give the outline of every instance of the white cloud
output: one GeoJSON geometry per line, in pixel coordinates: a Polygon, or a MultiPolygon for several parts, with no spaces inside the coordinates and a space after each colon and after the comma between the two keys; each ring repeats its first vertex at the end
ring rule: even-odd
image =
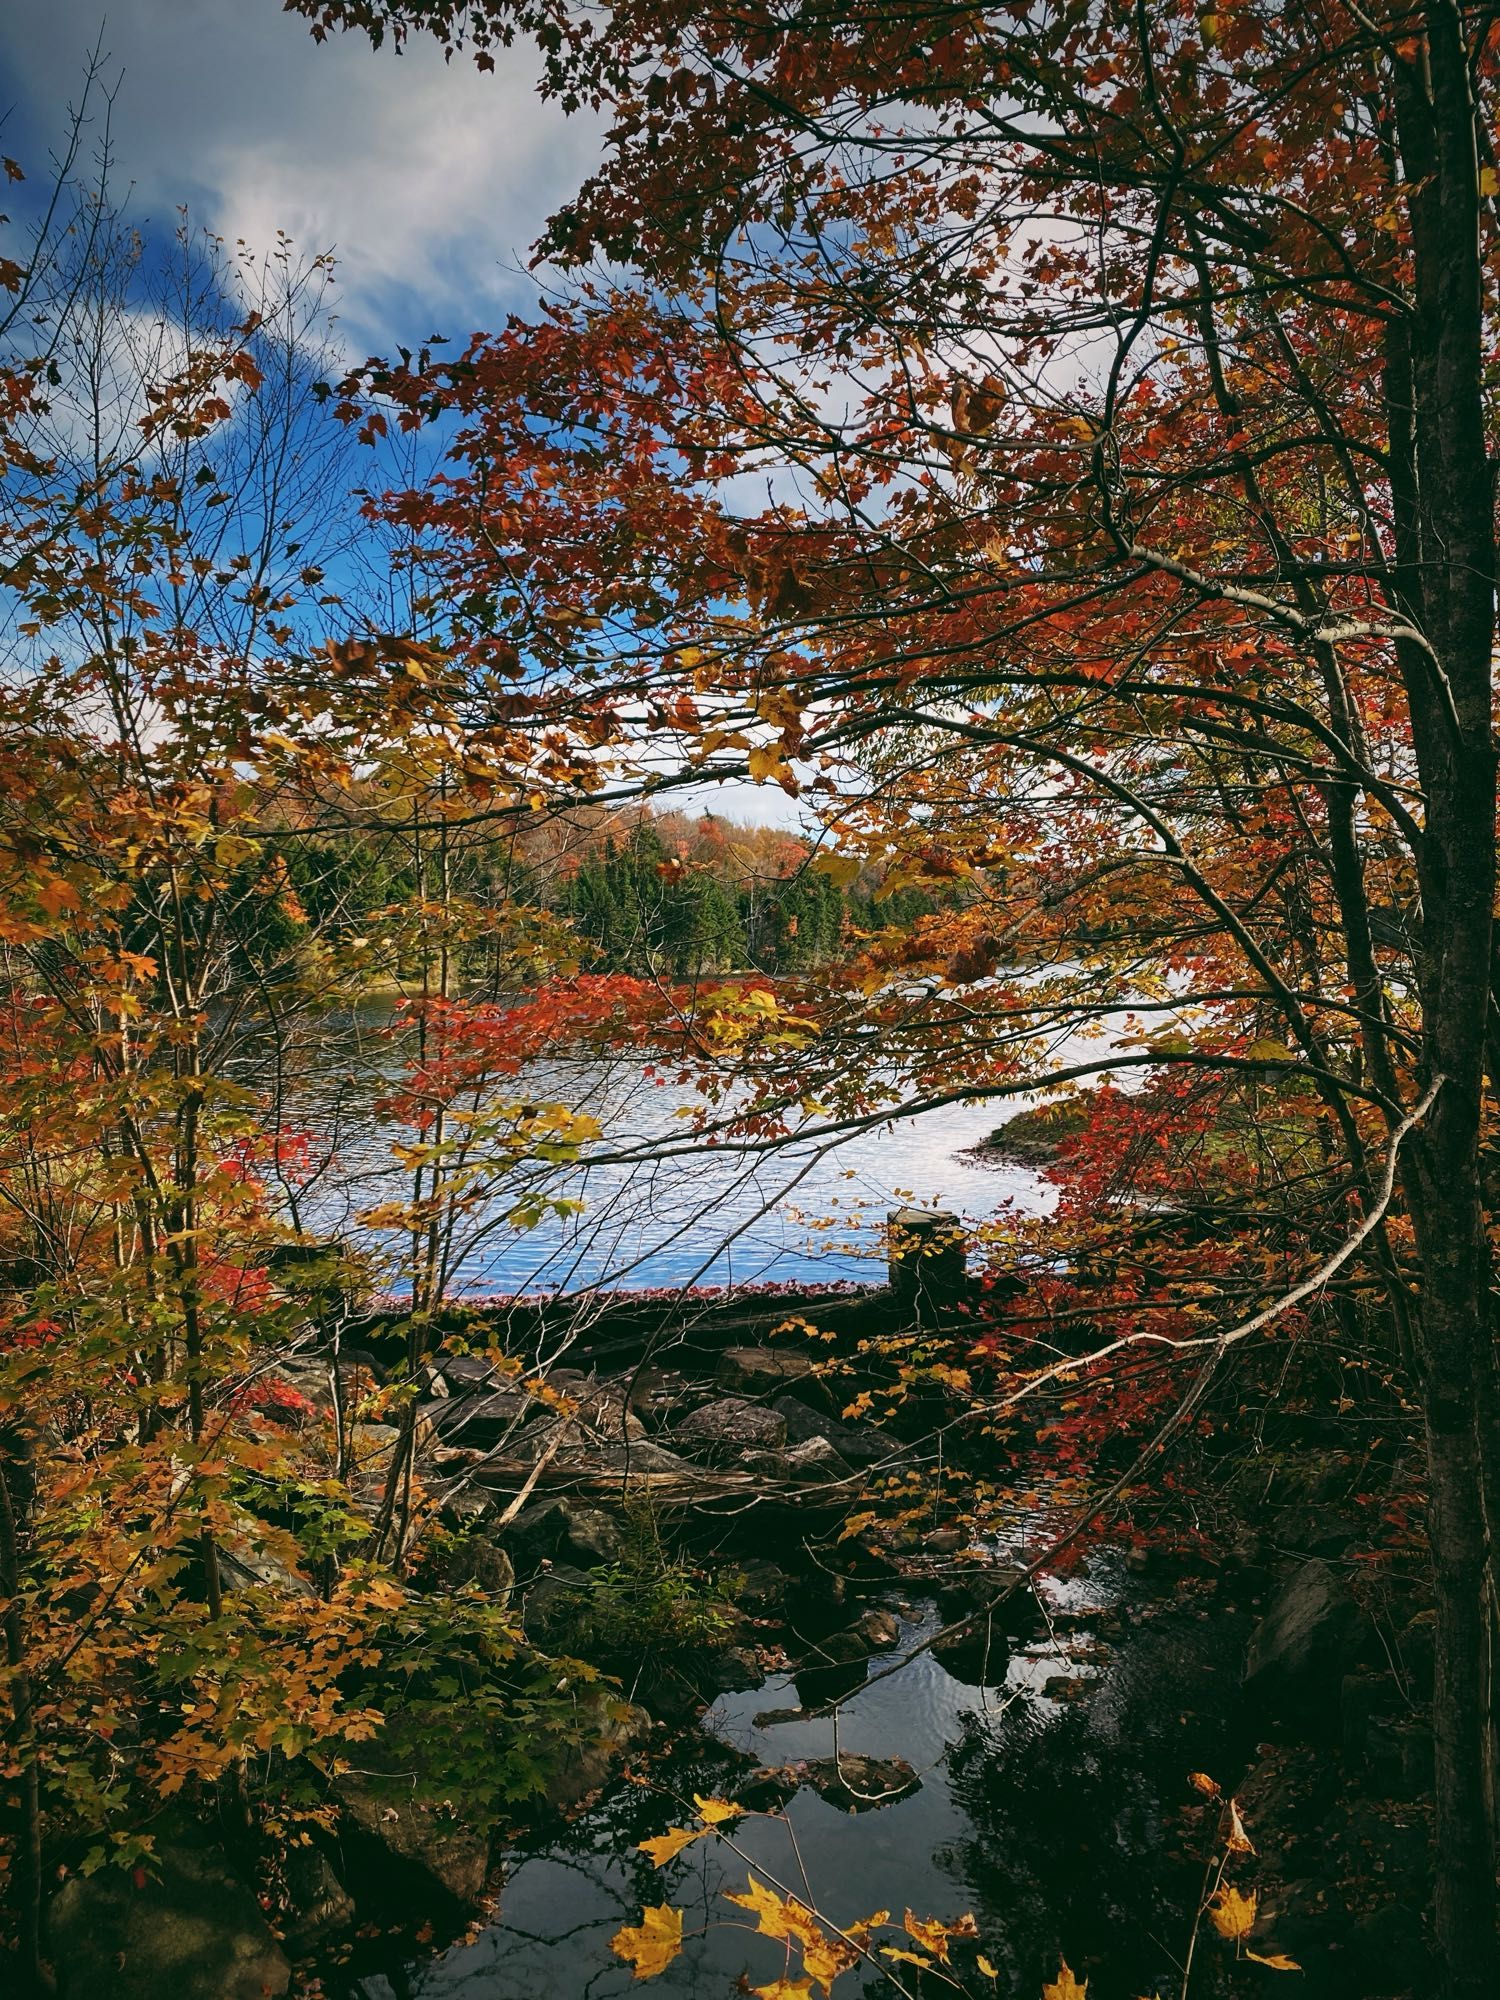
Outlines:
{"type": "MultiPolygon", "coordinates": [[[[536,98],[532,55],[518,47],[488,77],[418,41],[402,56],[350,34],[316,45],[304,21],[280,13],[276,0],[130,0],[103,23],[110,74],[124,73],[113,120],[119,188],[132,183],[131,212],[170,225],[180,203],[231,240],[242,237],[264,250],[283,229],[309,254],[333,248],[340,259],[345,337],[356,351],[443,332],[459,339],[535,299],[535,284],[518,272],[547,216],[590,169],[599,151],[599,127],[536,98]]],[[[88,0],[8,0],[0,15],[4,101],[25,106],[23,144],[57,144],[79,87],[84,56],[100,32],[102,9],[88,0]]]]}

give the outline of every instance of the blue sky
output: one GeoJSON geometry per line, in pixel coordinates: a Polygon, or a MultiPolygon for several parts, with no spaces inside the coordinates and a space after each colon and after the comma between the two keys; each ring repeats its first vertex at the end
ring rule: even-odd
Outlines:
{"type": "Polygon", "coordinates": [[[443,331],[457,341],[529,306],[537,293],[523,267],[547,216],[595,163],[600,127],[585,116],[569,119],[536,96],[530,52],[503,53],[490,77],[422,42],[399,55],[349,34],[316,45],[303,19],[282,14],[278,0],[113,0],[5,0],[0,7],[0,145],[41,181],[48,149],[62,141],[87,52],[102,34],[107,78],[120,82],[113,116],[117,190],[137,224],[171,227],[179,204],[220,234],[265,248],[282,228],[306,251],[338,253],[345,339],[358,354],[443,331]]]}
{"type": "MultiPolygon", "coordinates": [[[[529,250],[549,216],[592,168],[601,153],[601,126],[585,113],[570,119],[538,97],[530,51],[497,52],[496,73],[486,75],[418,40],[401,55],[351,34],[315,44],[304,20],[283,14],[278,0],[116,0],[109,10],[91,0],[0,0],[0,148],[26,167],[28,186],[11,193],[12,210],[46,184],[48,155],[63,143],[90,49],[102,44],[104,82],[115,87],[112,127],[114,200],[144,233],[171,233],[184,206],[195,222],[264,250],[281,228],[309,255],[332,251],[338,257],[341,336],[352,359],[444,334],[456,344],[535,304],[539,280],[527,272],[529,250]]],[[[746,820],[800,826],[805,815],[777,786],[732,782],[682,794],[673,802],[746,820]]]]}

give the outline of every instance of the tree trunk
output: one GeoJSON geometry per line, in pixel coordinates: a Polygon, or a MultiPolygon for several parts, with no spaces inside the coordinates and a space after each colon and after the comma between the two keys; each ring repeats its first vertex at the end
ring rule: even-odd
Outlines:
{"type": "Polygon", "coordinates": [[[1495,881],[1495,785],[1491,684],[1494,637],[1493,499],[1485,433],[1483,276],[1479,237],[1479,167],[1463,20],[1458,10],[1436,0],[1427,10],[1425,47],[1393,63],[1396,110],[1412,223],[1415,311],[1393,346],[1391,459],[1406,613],[1424,640],[1401,648],[1426,813],[1421,872],[1423,928],[1419,967],[1426,1080],[1444,1084],[1412,1151],[1408,1190],[1421,1269],[1418,1382],[1428,1454],[1429,1526],[1436,1594],[1436,1668],[1433,1707],[1437,1824],[1436,1921],[1446,2000],[1479,2000],[1500,1990],[1491,1763],[1493,1711],[1488,1630],[1494,1575],[1492,1428],[1496,1401],[1488,1236],[1479,1167],[1495,881]]]}

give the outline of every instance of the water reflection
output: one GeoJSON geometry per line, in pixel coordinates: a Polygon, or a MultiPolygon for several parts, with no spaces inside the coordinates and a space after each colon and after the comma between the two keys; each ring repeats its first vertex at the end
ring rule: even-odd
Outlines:
{"type": "MultiPolygon", "coordinates": [[[[457,1294],[558,1289],[879,1280],[886,1211],[911,1199],[984,1221],[1007,1202],[1033,1214],[1048,1207],[1051,1191],[1029,1169],[984,1164],[967,1155],[1010,1107],[953,1105],[864,1130],[838,1142],[804,1141],[767,1155],[704,1148],[685,1152],[684,1087],[644,1076],[638,1064],[558,1058],[533,1066],[506,1088],[518,1098],[563,1102],[598,1119],[606,1134],[603,1161],[527,1170],[461,1220],[454,1257],[457,1294]],[[521,1191],[578,1201],[582,1211],[518,1230],[505,1217],[521,1191]]],[[[402,1198],[406,1182],[390,1151],[393,1141],[410,1135],[374,1110],[400,1069],[404,1043],[390,1032],[391,1009],[373,1005],[328,1022],[287,1049],[247,1054],[241,1074],[264,1089],[286,1082],[286,1128],[310,1132],[319,1171],[294,1194],[303,1224],[319,1230],[361,1233],[357,1217],[379,1202],[402,1198]]]]}

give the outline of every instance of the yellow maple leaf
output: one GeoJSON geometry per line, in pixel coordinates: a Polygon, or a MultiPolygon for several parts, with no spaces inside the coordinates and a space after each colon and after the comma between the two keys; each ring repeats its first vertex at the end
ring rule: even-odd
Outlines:
{"type": "Polygon", "coordinates": [[[756,1914],[758,1932],[782,1942],[794,1940],[802,1946],[804,1971],[828,1993],[834,1979],[858,1961],[859,1950],[845,1939],[828,1936],[816,1914],[792,1897],[784,1897],[750,1873],[746,1893],[725,1892],[727,1900],[756,1914]]]}
{"type": "Polygon", "coordinates": [[[1061,1960],[1057,1980],[1044,1985],[1041,2000],[1086,2000],[1088,1981],[1078,1982],[1066,1960],[1061,1960]]]}
{"type": "Polygon", "coordinates": [[[658,1976],[682,1950],[683,1912],[664,1905],[645,1907],[640,1925],[623,1927],[610,1939],[610,1948],[618,1956],[632,1965],[634,1977],[640,1979],[658,1976]]]}
{"type": "Polygon", "coordinates": [[[812,1994],[811,1980],[782,1977],[770,1984],[750,1989],[761,2000],[811,2000],[812,1994]]]}
{"type": "Polygon", "coordinates": [[[1300,1963],[1284,1953],[1262,1954],[1247,1948],[1243,1954],[1246,1959],[1266,1966],[1272,1969],[1291,1971],[1302,1969],[1300,1963]]]}
{"type": "Polygon", "coordinates": [[[829,1994],[834,1980],[857,1963],[860,1955],[858,1948],[841,1938],[824,1935],[803,1943],[803,1969],[829,1994]]]}
{"type": "Polygon", "coordinates": [[[993,1981],[998,1980],[999,1974],[998,1968],[991,1963],[983,1954],[979,1954],[976,1961],[978,1968],[983,1975],[993,1981]]]}
{"type": "Polygon", "coordinates": [[[948,1943],[950,1928],[936,1919],[920,1919],[908,1908],[904,1915],[904,1928],[911,1938],[938,1959],[946,1962],[949,1956],[948,1943]]]}
{"type": "Polygon", "coordinates": [[[639,1842],[639,1849],[650,1857],[657,1868],[663,1867],[687,1846],[704,1836],[706,1828],[672,1828],[662,1835],[639,1842]]]}
{"type": "Polygon", "coordinates": [[[1200,1792],[1209,1797],[1219,1796],[1220,1787],[1212,1777],[1202,1772],[1190,1772],[1189,1783],[1200,1792]]]}
{"type": "Polygon", "coordinates": [[[1218,1891],[1207,1912],[1215,1929],[1227,1940],[1236,1941],[1243,1939],[1252,1927],[1256,1916],[1257,1899],[1255,1891],[1244,1893],[1226,1883],[1218,1891]]]}
{"type": "Polygon", "coordinates": [[[732,1820],[742,1815],[744,1808],[738,1804],[696,1794],[692,1797],[705,1827],[712,1827],[732,1820]]]}
{"type": "Polygon", "coordinates": [[[1233,1852],[1254,1853],[1255,1849],[1249,1837],[1235,1799],[1231,1798],[1228,1803],[1227,1814],[1228,1823],[1224,1836],[1227,1847],[1233,1852]]]}

